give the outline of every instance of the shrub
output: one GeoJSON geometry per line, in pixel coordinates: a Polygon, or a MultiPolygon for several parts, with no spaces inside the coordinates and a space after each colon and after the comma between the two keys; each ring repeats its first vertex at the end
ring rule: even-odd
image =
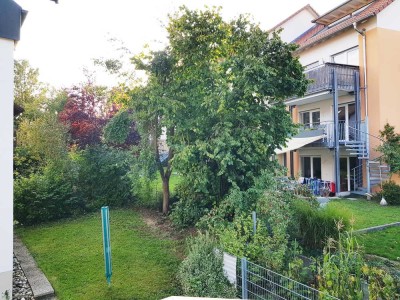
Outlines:
{"type": "Polygon", "coordinates": [[[178,273],[178,278],[181,284],[185,296],[206,297],[219,297],[234,298],[236,293],[234,288],[228,281],[224,274],[223,267],[223,255],[221,251],[216,251],[219,243],[207,233],[205,234],[199,234],[196,238],[192,238],[188,243],[189,252],[187,257],[180,265],[178,273]]]}
{"type": "Polygon", "coordinates": [[[24,177],[28,177],[32,174],[39,172],[43,164],[43,159],[31,152],[28,148],[20,147],[15,147],[14,150],[13,164],[14,166],[14,179],[18,179],[24,177]]]}
{"type": "Polygon", "coordinates": [[[393,181],[389,181],[382,184],[382,194],[387,202],[392,205],[400,205],[400,185],[398,185],[394,182],[393,181]]]}
{"type": "Polygon", "coordinates": [[[362,284],[362,268],[364,264],[363,257],[356,239],[351,233],[347,232],[343,235],[340,234],[341,227],[338,223],[338,231],[339,237],[337,241],[331,238],[328,239],[328,243],[324,250],[323,262],[318,267],[318,275],[317,279],[318,283],[318,289],[331,295],[343,299],[363,299],[362,284]]]}
{"type": "Polygon", "coordinates": [[[194,193],[191,188],[186,182],[183,182],[177,186],[176,191],[176,196],[179,200],[173,204],[171,213],[170,218],[174,225],[181,228],[195,225],[200,218],[206,214],[209,210],[212,202],[211,198],[207,199],[205,195],[199,194],[194,193]]]}
{"type": "Polygon", "coordinates": [[[133,198],[131,191],[131,182],[128,173],[130,170],[131,158],[131,154],[126,151],[105,147],[90,147],[84,150],[77,152],[74,158],[74,167],[77,169],[78,177],[75,181],[75,185],[80,195],[84,200],[87,210],[91,210],[96,209],[104,205],[119,206],[128,204],[133,198]]]}
{"type": "Polygon", "coordinates": [[[14,205],[15,219],[19,222],[27,225],[54,220],[97,209],[104,205],[119,206],[125,205],[132,199],[131,190],[131,183],[127,174],[130,169],[129,153],[123,151],[101,147],[70,152],[70,158],[56,162],[51,162],[43,169],[42,173],[35,173],[28,177],[15,180],[14,197],[14,205]]]}
{"type": "MultiPolygon", "coordinates": [[[[215,232],[220,239],[223,246],[228,252],[239,257],[246,257],[252,261],[277,271],[281,271],[286,264],[286,260],[288,248],[288,226],[292,218],[292,213],[290,207],[290,203],[292,200],[292,194],[285,191],[282,192],[272,189],[258,195],[253,207],[257,215],[256,231],[254,233],[251,210],[247,210],[245,206],[235,211],[231,207],[228,211],[229,215],[223,213],[220,209],[228,206],[219,206],[220,214],[216,214],[208,219],[209,228],[215,232]]],[[[236,200],[229,197],[224,204],[231,203],[230,201],[250,202],[247,197],[239,197],[244,194],[239,192],[235,192],[231,194],[236,200]]]]}
{"type": "Polygon", "coordinates": [[[294,217],[294,221],[293,225],[296,229],[291,232],[293,238],[298,239],[302,246],[310,250],[317,249],[322,250],[325,242],[327,238],[332,238],[336,239],[338,236],[338,232],[336,224],[340,219],[345,228],[349,226],[349,216],[347,212],[340,211],[333,207],[329,206],[322,208],[318,208],[308,201],[298,199],[292,203],[294,217]]]}
{"type": "Polygon", "coordinates": [[[353,235],[352,230],[343,234],[340,232],[342,224],[338,222],[338,240],[329,239],[327,245],[324,249],[324,254],[322,262],[318,265],[318,271],[317,282],[319,290],[341,299],[364,299],[363,290],[367,291],[367,287],[363,289],[363,285],[368,284],[368,289],[369,299],[398,299],[396,292],[396,284],[392,276],[383,270],[375,267],[369,267],[365,264],[362,253],[356,239],[353,235]]]}
{"type": "Polygon", "coordinates": [[[15,181],[14,186],[14,217],[20,224],[29,225],[47,221],[55,220],[70,216],[75,213],[82,210],[83,204],[80,199],[76,197],[72,182],[63,176],[62,172],[54,166],[47,166],[44,170],[43,174],[34,174],[27,178],[21,178],[15,181]]]}

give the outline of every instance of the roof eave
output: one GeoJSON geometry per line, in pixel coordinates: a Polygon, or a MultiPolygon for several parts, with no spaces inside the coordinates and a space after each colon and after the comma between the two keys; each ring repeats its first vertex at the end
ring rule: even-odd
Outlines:
{"type": "MultiPolygon", "coordinates": [[[[301,46],[293,52],[296,55],[305,50],[317,44],[327,40],[341,33],[346,30],[347,30],[353,26],[352,23],[339,30],[320,39],[318,39],[310,43],[306,43],[305,45],[301,46]]],[[[371,14],[373,15],[369,15],[364,18],[361,18],[355,22],[359,22],[364,21],[372,17],[376,16],[376,14],[371,14]]]]}

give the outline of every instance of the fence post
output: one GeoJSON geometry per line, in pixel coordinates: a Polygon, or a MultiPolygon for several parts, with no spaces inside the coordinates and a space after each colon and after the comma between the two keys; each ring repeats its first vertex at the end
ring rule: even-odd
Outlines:
{"type": "Polygon", "coordinates": [[[247,280],[247,259],[245,258],[241,258],[241,267],[242,285],[242,299],[248,299],[248,295],[247,280]]]}
{"type": "Polygon", "coordinates": [[[363,300],[368,300],[369,298],[369,286],[368,282],[365,281],[361,283],[362,290],[363,296],[363,300]]]}
{"type": "Polygon", "coordinates": [[[257,220],[256,213],[255,211],[252,212],[253,228],[253,236],[256,232],[257,220]]]}

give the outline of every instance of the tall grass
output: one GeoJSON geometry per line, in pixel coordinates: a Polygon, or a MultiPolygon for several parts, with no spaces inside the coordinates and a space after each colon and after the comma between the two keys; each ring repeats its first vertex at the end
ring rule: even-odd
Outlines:
{"type": "Polygon", "coordinates": [[[328,238],[338,239],[338,232],[336,224],[340,219],[342,221],[345,231],[349,226],[351,217],[349,213],[337,207],[326,206],[322,208],[318,208],[303,200],[298,200],[293,203],[294,218],[297,231],[294,235],[301,243],[304,247],[310,250],[322,250],[325,242],[328,238]]]}

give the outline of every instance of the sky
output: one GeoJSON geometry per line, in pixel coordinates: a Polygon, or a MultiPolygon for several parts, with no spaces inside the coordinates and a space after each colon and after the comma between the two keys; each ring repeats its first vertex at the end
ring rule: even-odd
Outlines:
{"type": "Polygon", "coordinates": [[[321,15],[345,1],[343,0],[240,0],[147,0],[143,1],[135,0],[59,0],[59,5],[49,0],[14,0],[24,9],[29,11],[21,31],[21,39],[16,46],[15,59],[27,59],[33,67],[38,68],[40,73],[40,80],[58,88],[67,87],[84,81],[84,68],[91,71],[98,70],[95,76],[98,84],[110,84],[110,79],[93,66],[92,59],[104,57],[109,58],[115,58],[114,46],[109,42],[109,38],[118,38],[134,54],[140,53],[146,43],[153,49],[160,48],[166,45],[167,39],[166,31],[163,26],[167,25],[168,15],[176,11],[182,4],[192,9],[201,9],[206,6],[222,6],[222,16],[228,21],[242,14],[246,13],[251,15],[255,23],[259,23],[262,28],[266,30],[271,28],[302,7],[309,4],[321,15]]]}

